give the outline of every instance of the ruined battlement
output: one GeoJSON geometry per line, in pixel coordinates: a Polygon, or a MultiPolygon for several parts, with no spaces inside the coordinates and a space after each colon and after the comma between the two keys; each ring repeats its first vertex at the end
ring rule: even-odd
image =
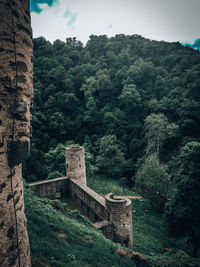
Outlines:
{"type": "Polygon", "coordinates": [[[130,200],[128,199],[119,198],[115,197],[112,193],[110,193],[105,196],[106,206],[109,216],[109,221],[113,222],[115,226],[115,240],[123,245],[128,247],[131,248],[133,247],[133,243],[132,224],[132,204],[130,200]]]}
{"type": "Polygon", "coordinates": [[[29,184],[30,187],[33,187],[37,195],[41,197],[56,198],[58,193],[62,196],[67,196],[71,198],[76,202],[77,206],[81,208],[86,216],[92,221],[97,229],[101,229],[103,233],[106,237],[127,247],[132,248],[133,246],[132,219],[132,205],[129,199],[115,197],[111,192],[104,197],[103,197],[87,186],[86,181],[85,154],[84,147],[71,147],[66,149],[66,162],[67,176],[38,182],[29,184]]]}

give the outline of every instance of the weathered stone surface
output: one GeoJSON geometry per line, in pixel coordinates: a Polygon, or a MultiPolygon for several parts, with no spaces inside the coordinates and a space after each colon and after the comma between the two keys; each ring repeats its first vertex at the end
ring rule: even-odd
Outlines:
{"type": "Polygon", "coordinates": [[[25,0],[0,0],[0,95],[0,121],[2,122],[0,126],[0,266],[4,267],[11,266],[19,266],[27,267],[31,265],[30,260],[30,254],[28,237],[26,227],[26,219],[24,211],[23,182],[22,178],[21,163],[25,158],[28,152],[30,135],[30,121],[31,119],[30,108],[33,96],[32,49],[30,20],[29,1],[25,0]],[[29,46],[25,45],[23,40],[27,40],[29,46]]]}
{"type": "Polygon", "coordinates": [[[108,211],[109,216],[109,220],[113,222],[115,226],[115,241],[120,243],[132,249],[133,247],[133,241],[132,220],[132,205],[130,200],[129,199],[115,198],[112,193],[105,195],[106,204],[106,208],[108,211]]]}
{"type": "MultiPolygon", "coordinates": [[[[26,78],[25,75],[18,75],[17,77],[17,81],[20,83],[25,83],[26,82],[26,78]]],[[[22,54],[22,56],[23,56],[23,55],[22,54]]]]}
{"type": "Polygon", "coordinates": [[[27,110],[27,103],[24,101],[20,101],[18,102],[14,105],[11,105],[9,111],[10,109],[10,113],[12,113],[14,115],[19,115],[26,112],[27,110]]]}
{"type": "Polygon", "coordinates": [[[10,167],[21,164],[26,158],[29,152],[29,144],[28,140],[19,140],[15,141],[9,141],[8,144],[8,163],[10,167]]]}
{"type": "Polygon", "coordinates": [[[28,70],[26,63],[22,61],[16,61],[18,62],[12,61],[10,61],[10,65],[14,71],[15,70],[16,70],[17,67],[17,70],[23,72],[27,72],[28,70]]]}
{"type": "Polygon", "coordinates": [[[66,148],[66,166],[67,176],[71,179],[75,179],[80,181],[86,184],[86,177],[85,158],[85,154],[84,147],[80,147],[78,146],[76,147],[66,148]]]}
{"type": "Polygon", "coordinates": [[[2,193],[3,189],[3,188],[7,187],[6,186],[5,182],[4,182],[0,184],[0,193],[2,193]]]}

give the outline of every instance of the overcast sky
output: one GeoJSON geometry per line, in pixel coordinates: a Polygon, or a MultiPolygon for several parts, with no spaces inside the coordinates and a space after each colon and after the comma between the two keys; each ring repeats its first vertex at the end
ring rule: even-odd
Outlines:
{"type": "Polygon", "coordinates": [[[109,36],[114,36],[121,33],[129,35],[138,34],[144,37],[156,40],[162,40],[172,42],[176,41],[193,43],[196,39],[200,38],[200,0],[31,0],[31,10],[33,34],[34,37],[43,36],[48,40],[52,42],[57,39],[64,40],[69,37],[76,37],[85,44],[91,34],[100,35],[105,34],[109,36]]]}

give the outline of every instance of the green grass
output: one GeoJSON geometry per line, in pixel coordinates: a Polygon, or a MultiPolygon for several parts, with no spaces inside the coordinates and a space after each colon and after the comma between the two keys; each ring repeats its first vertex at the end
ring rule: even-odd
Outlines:
{"type": "Polygon", "coordinates": [[[115,252],[117,245],[104,237],[102,233],[94,228],[92,224],[88,219],[81,215],[79,211],[70,211],[65,204],[62,203],[58,200],[51,201],[47,199],[38,198],[30,189],[25,189],[25,199],[28,228],[31,249],[32,263],[32,267],[49,266],[57,267],[74,266],[79,267],[114,266],[135,266],[131,259],[127,258],[122,258],[114,253],[115,252]]]}
{"type": "MultiPolygon", "coordinates": [[[[148,199],[141,197],[141,199],[132,199],[133,217],[133,228],[134,250],[139,252],[143,254],[148,260],[151,266],[169,266],[167,267],[176,266],[200,266],[200,260],[195,260],[189,256],[186,252],[191,254],[191,246],[183,239],[176,239],[169,236],[168,229],[165,221],[162,214],[155,210],[151,205],[148,199]],[[162,253],[165,248],[170,248],[169,252],[162,253]],[[192,265],[188,265],[189,260],[192,265]]],[[[138,194],[123,184],[121,180],[113,179],[103,176],[104,177],[99,176],[88,179],[88,185],[94,190],[101,194],[105,194],[109,192],[112,192],[117,195],[136,195],[138,194]]]]}
{"type": "Polygon", "coordinates": [[[98,193],[100,194],[104,194],[111,193],[111,192],[116,195],[136,195],[136,193],[125,185],[124,181],[121,179],[107,178],[109,177],[103,176],[98,175],[94,177],[87,177],[87,185],[92,189],[98,193]]]}
{"type": "MultiPolygon", "coordinates": [[[[70,210],[70,207],[58,200],[51,201],[47,199],[43,199],[36,197],[30,189],[25,189],[25,197],[26,211],[28,222],[28,229],[31,247],[32,263],[32,267],[49,266],[58,267],[73,266],[78,267],[113,266],[111,267],[135,266],[133,262],[128,258],[122,258],[115,254],[116,244],[106,239],[101,232],[96,230],[90,221],[86,218],[77,210],[70,210]],[[58,235],[60,234],[64,235],[64,237],[58,235]]],[[[180,266],[195,267],[200,266],[200,260],[191,258],[189,255],[191,252],[191,248],[184,239],[178,240],[169,236],[167,226],[161,213],[157,212],[146,198],[141,197],[141,199],[132,199],[133,215],[133,228],[134,250],[143,254],[147,259],[151,267],[173,267],[180,266]],[[165,248],[168,248],[164,254],[163,252],[165,248]]],[[[136,193],[123,184],[123,180],[111,179],[104,177],[99,176],[88,179],[88,184],[92,189],[101,194],[112,192],[116,195],[136,195],[136,193]]]]}

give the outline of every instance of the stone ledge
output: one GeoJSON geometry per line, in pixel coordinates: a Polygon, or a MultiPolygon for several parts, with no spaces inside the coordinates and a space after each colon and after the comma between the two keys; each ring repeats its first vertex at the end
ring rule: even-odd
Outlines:
{"type": "Polygon", "coordinates": [[[62,177],[61,177],[48,180],[43,180],[39,182],[36,182],[29,184],[30,187],[39,185],[43,184],[50,183],[58,181],[66,180],[70,179],[66,176],[62,177]]]}
{"type": "Polygon", "coordinates": [[[85,184],[80,182],[76,180],[70,179],[70,182],[74,183],[76,185],[82,189],[84,191],[98,202],[103,206],[105,207],[105,198],[104,198],[100,195],[91,189],[86,185],[85,184]]]}

